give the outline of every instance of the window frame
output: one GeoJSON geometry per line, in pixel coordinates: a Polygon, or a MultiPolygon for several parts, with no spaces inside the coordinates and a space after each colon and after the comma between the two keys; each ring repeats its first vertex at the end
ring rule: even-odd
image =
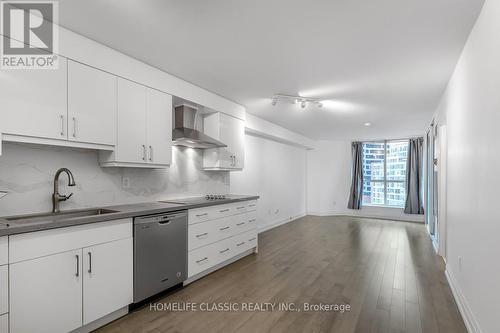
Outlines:
{"type": "MultiPolygon", "coordinates": [[[[362,203],[363,206],[378,207],[382,207],[398,209],[404,209],[404,205],[402,206],[389,205],[387,195],[388,183],[403,183],[405,186],[405,193],[407,186],[407,181],[405,176],[405,180],[387,180],[387,144],[394,142],[406,142],[409,147],[409,139],[394,139],[390,140],[382,140],[366,141],[362,141],[362,144],[375,143],[384,143],[384,179],[370,179],[370,183],[384,183],[384,204],[374,204],[370,203],[368,204],[362,203]]],[[[406,192],[405,194],[405,201],[406,199],[406,192]]],[[[363,180],[363,186],[365,181],[363,180]]],[[[363,167],[364,170],[364,164],[363,167]]]]}

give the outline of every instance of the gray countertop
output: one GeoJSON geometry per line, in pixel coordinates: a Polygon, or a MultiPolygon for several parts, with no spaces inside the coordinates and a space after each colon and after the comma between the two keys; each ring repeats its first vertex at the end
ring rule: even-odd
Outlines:
{"type": "Polygon", "coordinates": [[[4,236],[50,229],[94,223],[126,218],[170,212],[180,210],[190,209],[223,204],[242,201],[254,200],[259,198],[259,196],[240,195],[230,195],[226,199],[208,200],[203,197],[165,200],[161,201],[98,207],[100,209],[110,210],[114,212],[100,215],[70,217],[65,217],[63,213],[79,213],[93,208],[65,211],[59,215],[50,215],[40,218],[32,219],[39,214],[36,214],[0,217],[0,236],[4,236]],[[12,218],[16,220],[7,220],[12,218]]]}

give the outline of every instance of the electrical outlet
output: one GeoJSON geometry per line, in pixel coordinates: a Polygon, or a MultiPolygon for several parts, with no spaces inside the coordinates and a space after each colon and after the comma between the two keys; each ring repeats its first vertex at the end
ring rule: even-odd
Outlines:
{"type": "Polygon", "coordinates": [[[278,214],[280,211],[279,207],[278,209],[277,207],[274,212],[274,214],[278,214]]]}
{"type": "Polygon", "coordinates": [[[122,177],[122,188],[130,188],[130,178],[128,177],[122,177]]]}

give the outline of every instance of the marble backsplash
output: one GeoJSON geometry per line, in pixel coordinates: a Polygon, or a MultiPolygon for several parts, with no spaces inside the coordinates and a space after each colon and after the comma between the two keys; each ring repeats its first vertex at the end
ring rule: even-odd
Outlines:
{"type": "Polygon", "coordinates": [[[202,150],[174,146],[172,165],[167,169],[102,168],[98,165],[98,155],[97,151],[34,145],[3,143],[3,155],[0,158],[0,191],[10,192],[0,200],[0,216],[51,211],[51,195],[53,191],[53,176],[60,167],[68,167],[75,177],[76,187],[67,187],[67,178],[65,174],[61,174],[60,189],[61,194],[75,193],[71,199],[61,203],[61,209],[70,209],[142,202],[202,195],[209,193],[229,193],[229,173],[222,171],[218,172],[202,170],[202,150]],[[122,186],[124,177],[129,179],[129,187],[122,186]]]}

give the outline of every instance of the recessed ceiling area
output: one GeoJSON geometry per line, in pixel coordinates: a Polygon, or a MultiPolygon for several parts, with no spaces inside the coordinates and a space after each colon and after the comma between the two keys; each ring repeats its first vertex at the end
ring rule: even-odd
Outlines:
{"type": "Polygon", "coordinates": [[[470,31],[483,4],[483,0],[332,0],[304,1],[225,0],[201,1],[64,0],[59,2],[60,25],[241,104],[252,114],[314,139],[370,139],[395,138],[424,133],[449,79],[470,31]],[[323,108],[283,104],[271,105],[274,94],[298,95],[322,100],[323,108]]]}

